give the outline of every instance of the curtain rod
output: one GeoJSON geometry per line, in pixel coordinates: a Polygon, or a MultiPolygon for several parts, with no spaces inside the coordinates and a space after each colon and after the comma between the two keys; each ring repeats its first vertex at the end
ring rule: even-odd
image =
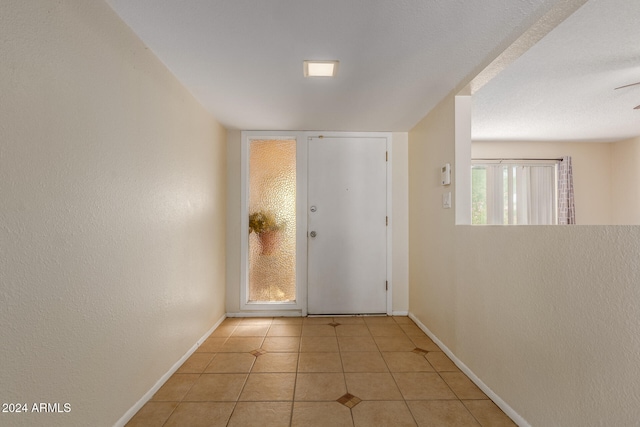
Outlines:
{"type": "Polygon", "coordinates": [[[510,160],[517,161],[563,161],[563,158],[472,158],[472,161],[482,160],[499,161],[508,161],[510,160]]]}

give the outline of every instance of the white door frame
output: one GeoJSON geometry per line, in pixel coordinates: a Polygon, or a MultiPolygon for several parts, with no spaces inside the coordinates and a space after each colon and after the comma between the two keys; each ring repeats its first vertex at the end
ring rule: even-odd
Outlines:
{"type": "Polygon", "coordinates": [[[387,298],[387,314],[392,315],[392,296],[393,292],[392,269],[392,230],[393,226],[392,209],[392,134],[388,132],[316,132],[286,131],[241,131],[241,218],[248,218],[249,150],[249,141],[253,139],[296,139],[296,298],[296,302],[253,303],[248,301],[248,280],[249,276],[248,243],[249,236],[248,221],[241,221],[240,235],[241,239],[240,271],[240,311],[247,315],[288,316],[307,316],[307,236],[308,202],[307,198],[308,156],[308,141],[310,137],[385,137],[388,155],[387,168],[387,211],[389,219],[387,230],[387,279],[388,283],[387,298]]]}

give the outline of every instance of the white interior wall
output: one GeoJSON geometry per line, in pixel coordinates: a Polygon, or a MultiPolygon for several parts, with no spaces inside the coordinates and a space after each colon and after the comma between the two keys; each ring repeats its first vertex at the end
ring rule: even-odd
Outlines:
{"type": "Polygon", "coordinates": [[[224,315],[225,245],[225,131],[191,96],[104,2],[30,0],[5,0],[0,3],[0,189],[0,325],[0,402],[68,402],[72,412],[59,414],[0,414],[0,425],[112,426],[224,315]]]}
{"type": "MultiPolygon", "coordinates": [[[[404,315],[408,310],[408,170],[407,164],[408,146],[408,133],[392,133],[392,181],[393,257],[392,261],[393,289],[392,311],[404,315]]],[[[227,313],[240,313],[240,250],[240,241],[241,211],[240,206],[241,166],[241,133],[237,131],[229,131],[227,138],[227,163],[228,167],[227,176],[227,239],[226,244],[227,250],[226,307],[227,313]]]]}
{"type": "Polygon", "coordinates": [[[576,223],[580,225],[601,225],[614,224],[612,204],[612,177],[611,160],[613,143],[577,142],[553,142],[549,141],[539,142],[493,142],[483,141],[472,143],[472,158],[560,158],[564,156],[572,156],[576,213],[576,223]]]}
{"type": "Polygon", "coordinates": [[[640,416],[637,398],[640,393],[640,366],[635,362],[640,347],[640,226],[454,226],[455,211],[441,208],[441,189],[436,180],[441,165],[454,157],[454,96],[448,96],[409,133],[409,198],[410,312],[432,331],[468,368],[529,424],[536,426],[559,425],[566,426],[635,425],[640,416]]]}

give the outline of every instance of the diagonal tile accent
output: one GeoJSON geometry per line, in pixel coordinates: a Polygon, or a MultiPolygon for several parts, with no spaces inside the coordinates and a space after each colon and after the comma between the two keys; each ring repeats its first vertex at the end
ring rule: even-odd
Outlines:
{"type": "Polygon", "coordinates": [[[333,322],[328,324],[330,325],[328,326],[331,326],[335,328],[336,327],[342,324],[334,322],[333,322]]]}
{"type": "Polygon", "coordinates": [[[337,399],[337,402],[349,408],[353,408],[354,407],[362,401],[361,399],[349,393],[346,393],[346,394],[337,399]]]}
{"type": "Polygon", "coordinates": [[[428,351],[417,347],[412,350],[413,354],[414,353],[422,355],[426,355],[428,352],[428,351]]]}
{"type": "Polygon", "coordinates": [[[258,357],[267,353],[267,351],[261,348],[251,351],[250,353],[256,357],[258,357]]]}

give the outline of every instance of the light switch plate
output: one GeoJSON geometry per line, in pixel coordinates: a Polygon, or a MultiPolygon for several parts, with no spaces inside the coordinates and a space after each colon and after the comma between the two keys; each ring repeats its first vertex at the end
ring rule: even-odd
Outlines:
{"type": "Polygon", "coordinates": [[[442,196],[442,202],[443,208],[447,209],[451,208],[451,192],[444,192],[442,196]]]}

